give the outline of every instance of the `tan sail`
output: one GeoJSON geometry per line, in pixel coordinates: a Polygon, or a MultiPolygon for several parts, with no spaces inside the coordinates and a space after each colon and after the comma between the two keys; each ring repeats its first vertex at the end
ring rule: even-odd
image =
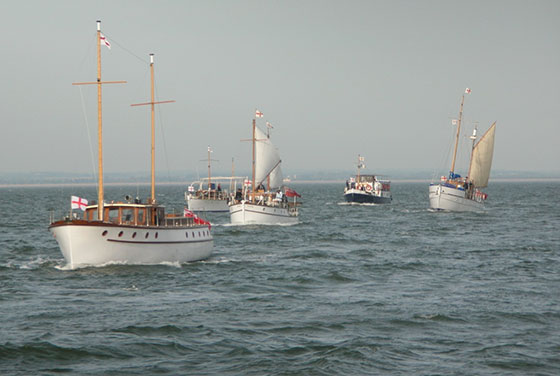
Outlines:
{"type": "Polygon", "coordinates": [[[488,130],[480,139],[473,149],[471,159],[468,177],[473,183],[476,188],[485,188],[488,184],[492,162],[494,147],[495,129],[496,123],[495,121],[488,130]]]}

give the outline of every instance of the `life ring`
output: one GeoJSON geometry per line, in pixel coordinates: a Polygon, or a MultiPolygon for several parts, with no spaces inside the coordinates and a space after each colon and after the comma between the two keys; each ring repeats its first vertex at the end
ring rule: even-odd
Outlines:
{"type": "Polygon", "coordinates": [[[371,192],[372,190],[372,186],[370,185],[366,185],[366,191],[371,192]]]}

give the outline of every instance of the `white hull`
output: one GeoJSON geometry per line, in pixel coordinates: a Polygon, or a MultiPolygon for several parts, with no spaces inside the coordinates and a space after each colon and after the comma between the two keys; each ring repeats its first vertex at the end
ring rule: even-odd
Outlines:
{"type": "Polygon", "coordinates": [[[430,209],[435,210],[440,210],[462,212],[469,212],[484,211],[484,205],[480,202],[472,199],[466,198],[466,190],[455,188],[440,184],[431,184],[429,187],[429,195],[430,209]]]}
{"type": "Polygon", "coordinates": [[[213,247],[213,238],[207,226],[185,228],[145,227],[93,224],[73,224],[69,221],[66,225],[51,226],[50,229],[58,243],[65,259],[71,268],[82,266],[103,265],[111,262],[129,264],[157,264],[165,262],[176,262],[181,263],[201,260],[207,258],[211,255],[213,247]]]}
{"type": "Polygon", "coordinates": [[[228,203],[226,199],[201,199],[187,194],[187,206],[190,211],[199,212],[228,212],[229,208],[228,203]]]}
{"type": "Polygon", "coordinates": [[[243,201],[241,203],[232,205],[229,208],[231,219],[231,223],[235,225],[250,224],[294,224],[298,223],[298,213],[297,208],[292,208],[274,207],[254,204],[243,201]]]}

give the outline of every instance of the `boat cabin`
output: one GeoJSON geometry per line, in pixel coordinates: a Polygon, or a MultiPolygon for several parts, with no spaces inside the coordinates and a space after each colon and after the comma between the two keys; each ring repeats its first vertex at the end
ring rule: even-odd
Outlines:
{"type": "MultiPolygon", "coordinates": [[[[193,225],[193,219],[182,217],[178,215],[170,214],[166,215],[164,206],[145,204],[132,204],[131,203],[109,203],[104,205],[104,222],[120,225],[141,226],[178,226],[193,225]]],[[[99,205],[91,205],[86,207],[83,219],[87,221],[96,221],[98,217],[97,211],[99,205]]]]}

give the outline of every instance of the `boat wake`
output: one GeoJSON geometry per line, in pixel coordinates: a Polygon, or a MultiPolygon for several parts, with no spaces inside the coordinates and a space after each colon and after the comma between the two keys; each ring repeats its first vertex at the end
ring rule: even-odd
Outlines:
{"type": "Polygon", "coordinates": [[[379,204],[373,203],[365,203],[347,202],[340,202],[336,204],[340,206],[379,206],[379,204]]]}

